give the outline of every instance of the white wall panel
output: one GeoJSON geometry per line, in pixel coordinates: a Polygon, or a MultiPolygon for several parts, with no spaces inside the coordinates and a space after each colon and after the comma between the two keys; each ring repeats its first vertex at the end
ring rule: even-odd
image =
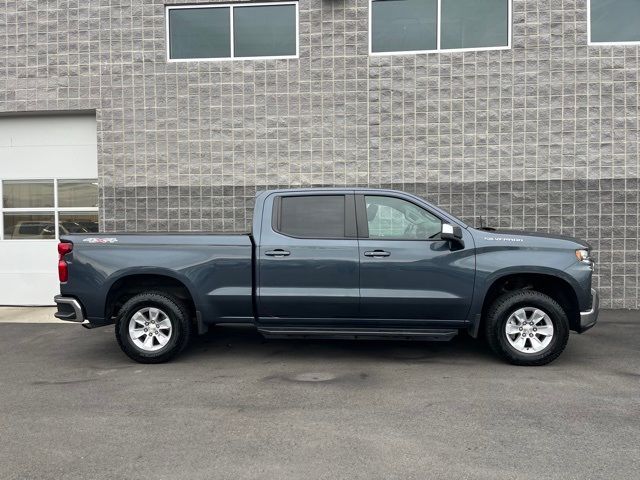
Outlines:
{"type": "Polygon", "coordinates": [[[42,116],[0,117],[0,179],[19,178],[97,178],[97,144],[95,116],[83,115],[65,115],[63,116],[42,116]]]}

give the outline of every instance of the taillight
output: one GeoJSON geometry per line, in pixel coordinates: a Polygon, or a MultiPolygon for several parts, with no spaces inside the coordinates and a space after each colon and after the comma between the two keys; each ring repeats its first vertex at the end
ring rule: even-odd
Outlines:
{"type": "Polygon", "coordinates": [[[58,252],[60,256],[64,256],[65,254],[70,253],[73,249],[73,244],[69,242],[60,242],[58,245],[58,252]]]}
{"type": "Polygon", "coordinates": [[[65,255],[73,251],[73,244],[68,242],[62,242],[58,244],[59,261],[58,264],[59,282],[63,283],[67,282],[68,278],[68,266],[64,258],[65,255]]]}

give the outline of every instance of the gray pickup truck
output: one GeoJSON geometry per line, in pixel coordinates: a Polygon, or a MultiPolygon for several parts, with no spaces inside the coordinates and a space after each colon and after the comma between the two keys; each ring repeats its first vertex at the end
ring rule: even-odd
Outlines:
{"type": "Polygon", "coordinates": [[[414,195],[391,190],[348,188],[262,191],[256,198],[252,234],[136,234],[114,233],[63,236],[58,246],[61,295],[56,296],[57,318],[81,323],[89,328],[115,323],[116,339],[124,352],[139,363],[165,362],[184,349],[193,333],[204,333],[213,324],[252,323],[266,338],[319,338],[449,340],[462,330],[474,337],[485,336],[491,348],[509,362],[520,365],[543,365],[557,358],[566,346],[570,330],[582,333],[594,325],[598,314],[598,295],[592,287],[594,264],[588,243],[572,238],[554,235],[472,228],[452,215],[414,195]]]}

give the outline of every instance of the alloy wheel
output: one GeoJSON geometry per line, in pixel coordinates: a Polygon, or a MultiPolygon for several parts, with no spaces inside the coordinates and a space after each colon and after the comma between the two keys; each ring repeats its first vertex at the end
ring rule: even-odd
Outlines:
{"type": "Polygon", "coordinates": [[[171,320],[165,312],[157,308],[151,307],[147,307],[139,310],[133,314],[129,322],[128,328],[130,338],[134,345],[140,349],[147,352],[153,352],[161,349],[168,343],[172,335],[173,329],[171,320]]]}
{"type": "Polygon", "coordinates": [[[538,308],[532,307],[526,307],[518,309],[511,314],[508,319],[505,326],[505,333],[510,345],[519,352],[527,354],[538,354],[547,348],[552,340],[554,332],[553,324],[548,314],[538,308]]]}

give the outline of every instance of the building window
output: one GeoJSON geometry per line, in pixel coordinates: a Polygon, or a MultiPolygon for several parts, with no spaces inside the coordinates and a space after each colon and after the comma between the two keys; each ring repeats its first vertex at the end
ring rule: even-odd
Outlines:
{"type": "Polygon", "coordinates": [[[294,58],[298,56],[298,2],[280,2],[259,4],[172,6],[166,7],[167,35],[167,57],[169,61],[220,60],[274,58],[294,58]]]}
{"type": "Polygon", "coordinates": [[[2,180],[2,193],[0,205],[1,217],[0,239],[5,240],[34,239],[56,239],[62,235],[76,233],[98,233],[98,185],[95,179],[87,180],[47,179],[45,180],[2,180]]]}
{"type": "Polygon", "coordinates": [[[589,0],[588,9],[589,43],[594,45],[601,44],[636,44],[640,43],[640,0],[589,0]]]}
{"type": "Polygon", "coordinates": [[[474,50],[507,49],[511,47],[511,0],[370,0],[370,53],[374,55],[405,53],[421,53],[443,51],[463,51],[474,50]]]}

